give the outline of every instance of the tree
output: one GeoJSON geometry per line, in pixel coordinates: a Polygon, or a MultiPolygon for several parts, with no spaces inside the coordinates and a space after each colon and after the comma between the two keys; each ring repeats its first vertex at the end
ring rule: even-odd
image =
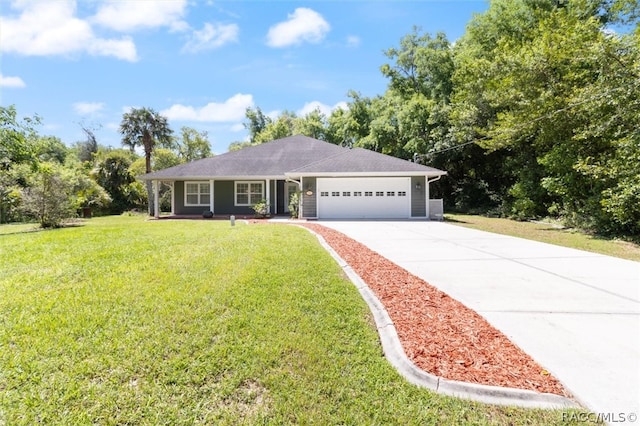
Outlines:
{"type": "Polygon", "coordinates": [[[208,134],[206,131],[200,132],[192,128],[184,126],[181,129],[180,139],[176,138],[177,151],[178,155],[182,161],[187,162],[209,157],[212,155],[211,146],[208,138],[208,134]]]}
{"type": "Polygon", "coordinates": [[[21,199],[20,194],[21,186],[12,172],[15,167],[22,164],[29,164],[34,171],[38,161],[35,142],[36,138],[35,126],[40,123],[40,119],[37,115],[31,118],[28,117],[18,121],[16,107],[13,105],[8,107],[0,107],[0,223],[4,223],[10,215],[12,209],[17,207],[21,199]]]}
{"type": "Polygon", "coordinates": [[[39,162],[56,162],[60,164],[64,164],[68,153],[68,149],[64,143],[59,138],[52,136],[37,137],[34,143],[35,149],[35,154],[39,162]]]}
{"type": "Polygon", "coordinates": [[[12,165],[27,162],[31,162],[35,161],[35,148],[33,141],[35,138],[35,126],[41,123],[38,116],[24,118],[20,123],[17,116],[16,106],[12,105],[8,107],[0,107],[0,169],[8,170],[12,165]]]}
{"type": "MultiPolygon", "coordinates": [[[[122,144],[134,151],[136,147],[142,147],[144,151],[146,168],[146,173],[152,172],[152,155],[156,145],[170,147],[172,142],[171,137],[172,131],[169,126],[166,118],[150,108],[134,108],[129,112],[124,114],[119,131],[123,135],[122,144]]],[[[154,211],[151,182],[147,180],[148,211],[151,216],[154,211]]]]}
{"type": "Polygon", "coordinates": [[[72,183],[68,175],[59,164],[51,163],[42,163],[31,177],[28,187],[23,189],[21,208],[27,216],[35,218],[43,228],[53,228],[60,227],[65,219],[71,218],[75,216],[75,207],[73,203],[73,190],[72,183]]]}
{"type": "Polygon", "coordinates": [[[258,106],[255,110],[250,107],[245,110],[245,115],[248,121],[242,124],[249,132],[249,142],[253,144],[257,143],[257,136],[264,131],[267,126],[272,123],[271,118],[265,115],[258,106]]]}
{"type": "Polygon", "coordinates": [[[317,108],[302,117],[297,117],[294,121],[292,132],[292,134],[300,134],[320,140],[327,141],[327,117],[317,108]]]}
{"type": "Polygon", "coordinates": [[[640,216],[638,205],[637,168],[621,158],[635,158],[639,141],[637,110],[638,96],[638,39],[630,34],[616,34],[606,30],[605,23],[626,21],[621,13],[633,14],[637,7],[626,1],[514,1],[494,0],[485,14],[476,16],[469,26],[465,35],[456,45],[455,93],[453,97],[455,133],[467,140],[475,140],[490,152],[506,152],[503,173],[513,183],[501,194],[506,213],[523,219],[551,214],[563,217],[567,223],[600,232],[640,233],[636,218],[640,216]]]}
{"type": "Polygon", "coordinates": [[[85,141],[77,143],[77,147],[78,151],[77,153],[78,159],[82,162],[89,162],[93,161],[94,157],[98,151],[99,146],[96,138],[94,129],[87,126],[81,123],[81,128],[86,137],[85,141]]]}
{"type": "Polygon", "coordinates": [[[106,153],[98,161],[96,166],[92,172],[92,176],[99,185],[106,190],[111,199],[110,209],[110,213],[119,214],[130,209],[139,207],[141,201],[139,191],[135,184],[135,178],[130,172],[129,168],[132,163],[132,154],[125,151],[114,150],[106,153]]]}
{"type": "Polygon", "coordinates": [[[284,110],[276,120],[271,120],[256,136],[253,144],[257,144],[294,135],[294,125],[297,118],[296,113],[284,110]]]}

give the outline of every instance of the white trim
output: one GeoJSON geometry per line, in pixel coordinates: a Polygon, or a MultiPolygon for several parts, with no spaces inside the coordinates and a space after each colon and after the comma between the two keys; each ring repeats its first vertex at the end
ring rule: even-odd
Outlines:
{"type": "Polygon", "coordinates": [[[214,213],[214,182],[216,182],[212,179],[209,181],[210,185],[210,197],[209,210],[212,212],[210,213],[214,213]]]}
{"type": "Polygon", "coordinates": [[[154,195],[154,217],[159,219],[160,215],[160,205],[159,192],[160,182],[157,180],[152,180],[154,195]]]}
{"type": "Polygon", "coordinates": [[[173,181],[169,183],[171,190],[171,215],[175,215],[175,182],[173,181]]]}
{"type": "Polygon", "coordinates": [[[428,178],[433,177],[437,177],[447,175],[447,172],[436,171],[432,172],[420,171],[400,171],[396,172],[324,172],[302,173],[288,172],[284,174],[288,179],[308,177],[334,177],[338,178],[343,177],[403,177],[424,176],[428,178]]]}
{"type": "Polygon", "coordinates": [[[267,179],[266,182],[265,186],[266,188],[266,193],[265,198],[267,206],[268,212],[268,214],[270,214],[271,204],[271,199],[270,201],[271,196],[270,192],[270,179],[267,179]]]}
{"type": "Polygon", "coordinates": [[[228,180],[232,181],[239,180],[264,180],[268,179],[275,180],[280,180],[293,179],[298,180],[303,177],[380,177],[425,176],[428,178],[447,175],[447,172],[438,170],[433,172],[425,171],[414,171],[360,172],[310,172],[298,173],[294,171],[284,173],[284,175],[258,175],[254,176],[240,175],[218,176],[205,175],[187,176],[168,176],[145,178],[139,178],[142,180],[152,180],[157,179],[161,180],[190,181],[198,181],[209,180],[213,178],[216,180],[228,180]]]}
{"type": "Polygon", "coordinates": [[[201,197],[204,193],[201,190],[201,185],[209,185],[210,187],[207,195],[211,196],[211,181],[184,181],[184,207],[201,207],[205,206],[209,207],[212,201],[205,203],[201,203],[201,197]],[[198,184],[198,203],[188,203],[188,195],[190,194],[192,195],[196,193],[187,193],[187,186],[190,184],[198,184]]]}
{"type": "Polygon", "coordinates": [[[237,188],[238,184],[248,184],[250,190],[251,184],[261,184],[261,199],[264,199],[265,182],[261,180],[250,180],[252,181],[244,180],[240,180],[238,181],[234,181],[234,206],[251,206],[256,203],[251,203],[251,192],[247,192],[248,198],[248,204],[241,204],[237,202],[237,194],[238,196],[237,188]]]}
{"type": "Polygon", "coordinates": [[[256,180],[264,180],[268,179],[277,180],[282,180],[287,179],[285,175],[231,175],[224,176],[200,175],[192,175],[190,176],[168,176],[145,178],[140,178],[140,180],[156,180],[169,181],[207,181],[211,179],[214,179],[218,181],[223,180],[227,181],[244,180],[244,181],[249,180],[253,181],[256,180]]]}

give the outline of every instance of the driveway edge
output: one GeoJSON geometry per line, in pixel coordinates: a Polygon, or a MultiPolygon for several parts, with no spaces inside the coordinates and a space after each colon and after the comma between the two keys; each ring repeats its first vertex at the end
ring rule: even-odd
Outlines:
{"type": "Polygon", "coordinates": [[[410,382],[416,385],[427,388],[437,393],[489,404],[505,405],[529,408],[557,409],[568,408],[582,408],[577,402],[563,396],[547,393],[539,393],[534,391],[470,383],[445,379],[428,373],[420,369],[406,356],[394,325],[391,319],[383,305],[374,293],[348,263],[338,255],[322,236],[308,228],[300,226],[316,236],[323,247],[336,261],[358,290],[372,312],[379,335],[385,357],[400,374],[410,382]]]}

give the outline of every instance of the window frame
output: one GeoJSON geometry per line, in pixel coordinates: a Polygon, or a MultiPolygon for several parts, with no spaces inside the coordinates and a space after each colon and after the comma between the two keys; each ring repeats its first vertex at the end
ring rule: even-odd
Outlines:
{"type": "Polygon", "coordinates": [[[184,207],[195,207],[210,206],[211,200],[211,182],[207,181],[184,181],[184,207]],[[198,200],[197,203],[189,203],[188,198],[189,195],[197,195],[198,200]],[[198,192],[188,192],[188,185],[198,185],[198,192]],[[210,199],[205,203],[203,203],[201,197],[205,195],[210,199]],[[205,185],[208,187],[206,192],[202,192],[202,186],[205,185]]]}
{"type": "Polygon", "coordinates": [[[234,181],[234,206],[252,206],[259,202],[265,198],[265,181],[234,181]],[[246,194],[248,203],[238,203],[238,184],[248,184],[248,190],[246,194]],[[261,189],[260,196],[259,200],[253,203],[251,201],[251,196],[259,193],[257,192],[251,192],[251,184],[259,184],[261,189]]]}

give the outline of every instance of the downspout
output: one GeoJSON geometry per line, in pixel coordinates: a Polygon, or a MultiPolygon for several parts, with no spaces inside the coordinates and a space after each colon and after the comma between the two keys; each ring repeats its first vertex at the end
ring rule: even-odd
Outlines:
{"type": "Polygon", "coordinates": [[[439,179],[443,176],[442,175],[438,175],[437,177],[431,180],[430,181],[427,177],[427,184],[429,184],[436,181],[441,180],[439,179]]]}

